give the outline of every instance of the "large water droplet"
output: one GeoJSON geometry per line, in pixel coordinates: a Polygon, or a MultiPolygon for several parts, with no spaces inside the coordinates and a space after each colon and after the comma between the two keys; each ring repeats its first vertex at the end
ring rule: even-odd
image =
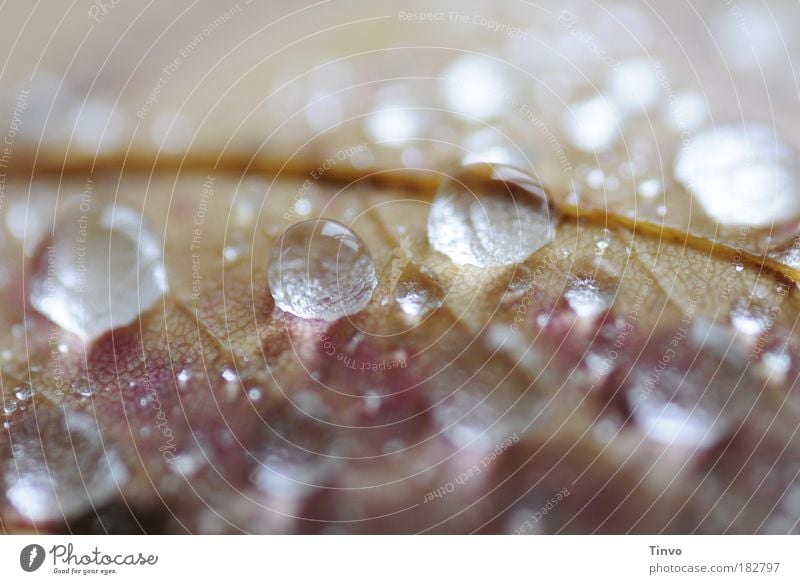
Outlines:
{"type": "Polygon", "coordinates": [[[757,125],[746,127],[725,126],[709,129],[692,138],[677,156],[674,169],[676,178],[695,196],[705,211],[719,223],[763,227],[792,220],[800,215],[800,169],[795,151],[776,138],[774,131],[766,127],[757,125]]]}
{"type": "Polygon", "coordinates": [[[280,309],[300,317],[330,321],[362,311],[370,301],[378,282],[374,263],[365,244],[352,230],[337,221],[321,219],[300,222],[287,228],[275,244],[271,252],[268,273],[269,285],[276,304],[280,309]]]}
{"type": "Polygon", "coordinates": [[[36,420],[31,417],[13,428],[13,456],[7,460],[1,469],[6,499],[17,514],[29,521],[61,521],[106,504],[125,484],[129,475],[119,455],[113,446],[103,441],[96,424],[91,417],[66,411],[63,420],[52,419],[38,412],[36,420]]]}
{"type": "Polygon", "coordinates": [[[59,222],[52,237],[42,245],[38,251],[30,287],[30,299],[33,306],[63,328],[76,334],[86,340],[95,338],[108,331],[131,323],[143,312],[151,308],[167,289],[160,244],[140,214],[127,207],[110,205],[102,208],[99,212],[71,213],[59,222]]]}
{"type": "Polygon", "coordinates": [[[546,194],[539,182],[521,170],[506,165],[475,164],[466,166],[443,183],[434,201],[428,220],[428,237],[432,248],[446,255],[455,263],[486,267],[502,266],[520,262],[552,240],[554,233],[546,194]]]}

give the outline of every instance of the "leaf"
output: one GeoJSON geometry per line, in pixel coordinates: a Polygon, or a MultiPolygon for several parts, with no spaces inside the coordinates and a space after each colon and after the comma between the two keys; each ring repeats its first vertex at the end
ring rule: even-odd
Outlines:
{"type": "MultiPolygon", "coordinates": [[[[8,283],[0,291],[4,437],[0,442],[0,521],[4,531],[223,533],[588,533],[797,532],[798,399],[797,266],[792,259],[792,225],[746,232],[716,223],[668,173],[680,136],[633,114],[619,141],[599,158],[572,147],[561,116],[519,70],[492,124],[443,109],[431,84],[454,59],[431,31],[399,29],[382,5],[358,8],[358,20],[324,5],[313,9],[314,18],[335,18],[322,33],[303,8],[283,9],[238,3],[197,45],[185,44],[220,15],[215,7],[191,7],[162,38],[169,15],[119,6],[94,16],[59,12],[34,17],[5,75],[30,90],[25,129],[19,133],[4,181],[3,263],[8,283]],[[67,210],[90,186],[92,203],[121,203],[143,214],[162,244],[170,292],[137,320],[84,346],[31,308],[27,295],[33,255],[67,210]],[[480,137],[544,181],[556,219],[556,239],[517,265],[482,269],[454,264],[427,243],[427,219],[431,201],[447,169],[480,150],[480,137]],[[269,251],[284,229],[300,219],[333,218],[350,226],[366,243],[378,269],[379,287],[366,310],[333,323],[304,321],[276,308],[265,276],[269,251]],[[384,77],[400,84],[423,127],[415,152],[371,136],[364,123],[377,104],[384,77]],[[87,95],[122,109],[124,124],[116,144],[95,148],[71,116],[87,95]],[[612,185],[630,143],[647,152],[649,178],[661,177],[662,198],[642,201],[635,176],[612,185]],[[343,123],[313,128],[315,92],[338,95],[343,123]],[[30,77],[27,56],[42,53],[45,68],[68,73],[55,95],[48,78],[30,77]],[[433,299],[418,315],[404,311],[396,295],[410,286],[433,299]],[[66,20],[54,51],[43,44],[61,16],[66,20]],[[174,71],[164,74],[163,54],[182,57],[174,71]],[[591,188],[591,170],[602,170],[602,188],[591,188]],[[158,96],[149,100],[153,85],[166,75],[158,96]],[[307,33],[320,36],[305,46],[298,41],[307,33]]],[[[581,97],[595,64],[584,54],[577,71],[562,71],[581,97]]],[[[555,10],[537,34],[549,43],[555,10]]],[[[542,76],[563,67],[527,63],[542,76]]],[[[791,104],[776,104],[776,116],[790,116],[791,104]]],[[[698,66],[711,76],[715,67],[710,56],[698,66]]],[[[690,35],[691,24],[682,21],[673,33],[690,35]]]]}

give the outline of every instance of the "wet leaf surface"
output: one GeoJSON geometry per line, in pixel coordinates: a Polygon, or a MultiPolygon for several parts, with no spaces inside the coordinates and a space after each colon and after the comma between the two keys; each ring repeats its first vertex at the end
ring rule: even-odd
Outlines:
{"type": "MultiPolygon", "coordinates": [[[[483,54],[503,54],[492,90],[475,103],[446,91],[454,74],[460,87],[485,68],[436,44],[438,28],[398,26],[397,10],[381,3],[349,10],[238,4],[228,7],[163,7],[178,17],[162,37],[169,15],[120,5],[102,14],[39,12],[25,25],[20,7],[0,28],[26,31],[3,74],[10,113],[24,94],[25,110],[3,181],[0,335],[4,433],[0,443],[0,522],[5,532],[348,533],[644,533],[797,532],[800,515],[798,276],[796,218],[776,217],[766,225],[733,225],[706,199],[718,183],[682,181],[672,171],[683,140],[712,125],[696,110],[697,126],[676,129],[670,110],[678,93],[687,109],[699,91],[677,51],[658,52],[669,82],[658,84],[647,115],[616,95],[620,118],[608,132],[569,122],[585,114],[597,65],[585,46],[573,46],[572,67],[554,67],[565,56],[521,53],[514,40],[480,35],[483,54]],[[84,341],[51,322],[30,300],[32,281],[63,218],[83,204],[93,210],[124,206],[139,215],[162,249],[168,292],[128,323],[84,341]],[[486,160],[487,151],[513,163],[545,187],[552,238],[537,237],[522,261],[457,263],[445,244],[432,245],[429,220],[438,190],[460,163],[486,160]],[[378,284],[366,308],[334,321],[302,319],[277,307],[266,276],[271,249],[287,226],[322,217],[343,223],[363,240],[374,262],[378,284]],[[30,60],[42,55],[43,70],[60,72],[31,76],[30,60]],[[56,31],[53,51],[34,31],[56,31]],[[191,39],[217,18],[216,32],[191,39]],[[332,23],[322,31],[304,12],[332,23]],[[573,101],[556,105],[547,88],[573,101]],[[179,59],[167,71],[163,54],[179,59]]],[[[743,64],[731,80],[721,78],[714,53],[695,63],[715,93],[734,82],[743,116],[755,120],[763,88],[743,64]]],[[[797,109],[780,59],[765,73],[783,145],[797,148],[797,109]]],[[[543,46],[576,42],[559,4],[524,17],[543,46]]],[[[477,233],[491,215],[509,212],[503,202],[478,215],[473,207],[503,195],[470,182],[456,216],[477,233]]],[[[482,253],[502,245],[515,226],[513,214],[500,221],[503,233],[480,241],[482,253]]],[[[699,22],[671,15],[677,40],[690,39],[699,22]]],[[[706,106],[730,120],[731,102],[709,94],[706,106]]],[[[469,50],[477,41],[452,29],[447,44],[469,50]]],[[[611,70],[610,96],[636,67],[611,70]]],[[[108,280],[86,296],[108,299],[120,283],[108,280]]],[[[635,49],[614,45],[613,57],[628,63],[635,49]]],[[[572,6],[586,28],[592,15],[572,6]]]]}

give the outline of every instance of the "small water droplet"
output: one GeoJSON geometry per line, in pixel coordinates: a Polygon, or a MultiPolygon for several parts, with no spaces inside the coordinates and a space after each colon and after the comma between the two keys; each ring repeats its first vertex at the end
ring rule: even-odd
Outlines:
{"type": "Polygon", "coordinates": [[[700,95],[688,92],[684,92],[676,95],[674,99],[670,101],[667,112],[667,123],[675,132],[690,132],[695,130],[703,124],[708,116],[708,107],[704,98],[700,95]]]}
{"type": "Polygon", "coordinates": [[[13,415],[18,409],[18,402],[10,400],[4,404],[3,409],[3,414],[7,417],[13,415]]]}
{"type": "Polygon", "coordinates": [[[250,388],[248,391],[248,398],[252,401],[258,401],[262,396],[262,390],[257,387],[253,387],[255,388],[250,388]]]}
{"type": "Polygon", "coordinates": [[[641,58],[637,58],[619,64],[613,70],[611,77],[611,90],[616,104],[626,111],[634,111],[646,109],[653,105],[658,96],[658,81],[655,67],[651,60],[641,58]]]}
{"type": "Polygon", "coordinates": [[[27,382],[25,385],[17,387],[15,391],[15,395],[18,400],[22,401],[26,401],[31,399],[34,395],[35,391],[32,385],[27,382]]]}
{"type": "Polygon", "coordinates": [[[83,397],[92,397],[98,393],[98,389],[96,385],[88,378],[84,378],[77,382],[72,384],[73,390],[78,394],[83,397]]]}
{"type": "Polygon", "coordinates": [[[58,224],[53,236],[41,246],[37,256],[30,286],[30,302],[40,312],[62,327],[86,340],[95,338],[112,329],[129,324],[162,297],[167,287],[159,240],[153,234],[140,214],[127,207],[108,205],[98,213],[69,215],[58,224]]]}
{"type": "Polygon", "coordinates": [[[442,305],[444,297],[444,292],[440,285],[431,277],[423,273],[405,273],[398,281],[395,288],[395,298],[402,311],[407,315],[415,317],[423,316],[442,305]]]}
{"type": "Polygon", "coordinates": [[[304,217],[309,215],[313,209],[313,204],[309,199],[305,198],[299,198],[295,203],[294,207],[294,211],[299,215],[304,217]]]}
{"type": "Polygon", "coordinates": [[[719,223],[765,227],[792,220],[800,216],[800,166],[795,152],[775,136],[774,130],[758,125],[747,127],[724,126],[707,130],[691,138],[676,158],[674,172],[676,177],[697,199],[707,214],[719,223]]]}
{"type": "Polygon", "coordinates": [[[55,413],[62,419],[44,419],[54,414],[44,411],[36,414],[39,419],[25,422],[16,428],[14,456],[0,469],[5,480],[5,495],[8,502],[18,515],[31,522],[54,522],[75,517],[106,504],[123,489],[130,475],[112,441],[102,440],[95,420],[88,416],[67,411],[55,413]]]}
{"type": "Polygon", "coordinates": [[[770,379],[775,383],[783,383],[786,379],[791,367],[791,358],[788,353],[775,350],[765,352],[762,356],[761,363],[770,379]]]}
{"type": "Polygon", "coordinates": [[[287,228],[272,248],[268,270],[268,278],[272,294],[276,304],[280,309],[303,318],[320,319],[330,321],[359,312],[369,304],[378,283],[374,262],[366,246],[356,234],[346,226],[336,221],[321,219],[300,222],[287,228]]]}
{"type": "Polygon", "coordinates": [[[397,104],[391,104],[382,107],[371,114],[367,121],[366,128],[369,135],[374,141],[398,145],[413,138],[418,134],[420,122],[418,113],[411,108],[397,104]]]}
{"type": "Polygon", "coordinates": [[[742,301],[732,308],[730,315],[731,321],[735,328],[743,334],[755,337],[764,333],[770,325],[769,316],[762,306],[742,301]]]}
{"type": "Polygon", "coordinates": [[[606,149],[620,137],[620,131],[621,115],[617,108],[602,96],[596,96],[586,101],[575,104],[566,112],[563,122],[565,129],[573,144],[581,150],[588,152],[601,151],[606,149]]]}
{"type": "Polygon", "coordinates": [[[578,277],[572,279],[564,295],[567,302],[574,312],[580,317],[590,318],[596,316],[604,311],[608,306],[607,300],[601,295],[599,287],[593,278],[578,277]]]}
{"type": "Polygon", "coordinates": [[[177,375],[177,381],[180,387],[186,387],[193,376],[191,371],[187,369],[182,369],[177,375]]]}
{"type": "Polygon", "coordinates": [[[505,102],[508,89],[508,83],[500,71],[500,63],[485,57],[466,55],[454,61],[443,73],[441,89],[446,104],[456,112],[468,117],[483,118],[488,118],[500,111],[505,102]]]}
{"type": "Polygon", "coordinates": [[[206,464],[207,460],[204,454],[198,450],[194,450],[185,452],[179,454],[170,460],[169,464],[169,468],[180,475],[189,476],[194,474],[206,464]]]}
{"type": "Polygon", "coordinates": [[[481,267],[496,267],[520,262],[552,240],[554,231],[546,195],[539,182],[524,172],[512,167],[501,165],[476,164],[463,167],[457,173],[442,184],[434,202],[428,218],[428,238],[432,247],[450,258],[453,262],[481,267]]]}
{"type": "Polygon", "coordinates": [[[663,192],[661,181],[655,178],[651,178],[640,182],[637,189],[639,195],[647,199],[653,199],[663,192]]]}
{"type": "Polygon", "coordinates": [[[226,245],[223,250],[223,257],[226,263],[232,263],[238,260],[243,255],[244,251],[243,246],[237,245],[226,245]]]}

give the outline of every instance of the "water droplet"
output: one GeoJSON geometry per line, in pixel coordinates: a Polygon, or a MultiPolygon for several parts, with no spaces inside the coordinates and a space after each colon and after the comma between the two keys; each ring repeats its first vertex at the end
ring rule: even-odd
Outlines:
{"type": "Polygon", "coordinates": [[[795,151],[776,138],[773,130],[763,126],[738,127],[724,126],[707,130],[692,138],[677,156],[674,169],[676,178],[695,196],[707,214],[719,223],[765,227],[792,220],[800,215],[800,169],[795,151]]]}
{"type": "Polygon", "coordinates": [[[597,96],[574,105],[565,114],[563,121],[565,129],[573,144],[578,148],[587,152],[601,151],[607,148],[620,137],[621,114],[614,105],[601,96],[597,96]]]}
{"type": "Polygon", "coordinates": [[[375,266],[366,246],[356,234],[346,226],[336,221],[321,219],[300,222],[287,228],[272,248],[268,270],[268,278],[272,294],[276,304],[280,309],[300,317],[331,321],[363,310],[368,304],[378,283],[375,266]]]}
{"type": "Polygon", "coordinates": [[[183,369],[176,375],[179,386],[183,387],[187,386],[192,377],[192,372],[187,369],[183,369]]]}
{"type": "Polygon", "coordinates": [[[226,263],[232,263],[238,260],[243,255],[244,251],[243,246],[239,245],[226,245],[223,250],[223,258],[226,263]]]}
{"type": "Polygon", "coordinates": [[[607,300],[601,295],[599,287],[593,278],[578,277],[572,279],[564,295],[567,302],[574,312],[580,317],[590,318],[596,316],[604,311],[608,306],[607,300]]]}
{"type": "Polygon", "coordinates": [[[397,105],[387,105],[373,112],[367,120],[366,128],[369,135],[374,141],[395,144],[403,143],[413,138],[419,133],[419,114],[407,106],[397,105]]]}
{"type": "Polygon", "coordinates": [[[233,383],[237,382],[239,378],[236,372],[232,369],[225,369],[221,375],[222,379],[227,383],[233,383]]]}
{"type": "Polygon", "coordinates": [[[313,206],[310,200],[306,198],[299,198],[295,203],[294,210],[298,215],[302,216],[306,216],[310,214],[313,209],[313,206]]]}
{"type": "Polygon", "coordinates": [[[161,298],[167,288],[159,241],[149,229],[143,217],[131,209],[119,205],[106,207],[100,212],[67,217],[58,224],[53,237],[41,246],[37,256],[30,291],[31,304],[40,312],[65,329],[76,334],[85,340],[93,339],[112,329],[129,324],[161,298]]]}
{"type": "Polygon", "coordinates": [[[708,109],[706,101],[702,96],[692,93],[687,92],[676,95],[674,99],[669,103],[667,115],[667,123],[675,132],[689,132],[697,129],[704,123],[708,115],[708,109]]]}
{"type": "Polygon", "coordinates": [[[637,189],[639,195],[647,199],[652,199],[660,195],[663,191],[662,185],[660,180],[653,178],[640,182],[637,189]]]}
{"type": "Polygon", "coordinates": [[[758,336],[764,333],[770,326],[769,314],[761,306],[743,301],[734,306],[731,311],[730,316],[732,323],[737,330],[746,335],[753,336],[758,336]]]}
{"type": "Polygon", "coordinates": [[[28,521],[37,522],[63,521],[102,506],[112,499],[127,482],[129,474],[116,450],[110,442],[102,440],[95,421],[91,417],[71,412],[64,412],[62,420],[44,419],[47,415],[63,415],[59,413],[37,412],[38,419],[25,419],[15,427],[14,455],[0,470],[5,481],[6,497],[16,513],[28,521]]]}
{"type": "Polygon", "coordinates": [[[499,72],[500,62],[483,57],[467,55],[457,59],[444,71],[441,88],[446,104],[456,112],[467,117],[488,118],[497,113],[505,103],[508,86],[504,76],[499,72]]]}
{"type": "Polygon", "coordinates": [[[257,387],[253,387],[255,388],[250,388],[248,391],[248,398],[252,401],[257,401],[261,398],[262,394],[262,390],[257,387]]]}
{"type": "Polygon", "coordinates": [[[783,383],[786,379],[791,367],[791,358],[788,353],[775,350],[765,352],[762,356],[761,363],[768,377],[775,383],[783,383]]]}
{"type": "Polygon", "coordinates": [[[586,185],[593,189],[598,189],[602,188],[605,182],[605,175],[602,169],[597,168],[593,168],[587,173],[586,178],[586,185]]]}
{"type": "Polygon", "coordinates": [[[11,400],[6,401],[3,407],[3,414],[7,417],[13,415],[17,411],[18,407],[18,402],[11,400]]]}
{"type": "Polygon", "coordinates": [[[450,258],[453,262],[481,267],[496,267],[520,262],[552,240],[554,231],[546,195],[542,187],[533,177],[515,168],[502,165],[476,164],[463,167],[452,177],[444,181],[435,199],[428,218],[428,238],[432,247],[450,258]]]}
{"type": "Polygon", "coordinates": [[[15,391],[15,395],[17,399],[21,401],[25,401],[29,400],[34,396],[35,390],[31,384],[27,383],[25,385],[17,387],[15,391]]]}
{"type": "Polygon", "coordinates": [[[615,101],[623,110],[632,111],[646,109],[653,105],[658,95],[658,81],[653,63],[646,59],[633,59],[620,64],[614,68],[611,78],[611,90],[615,101]]]}
{"type": "Polygon", "coordinates": [[[204,453],[198,450],[193,450],[181,453],[169,461],[169,468],[180,475],[187,476],[193,475],[207,463],[204,453]]]}
{"type": "Polygon", "coordinates": [[[403,274],[396,284],[395,291],[396,301],[404,313],[409,316],[418,317],[423,316],[442,305],[444,297],[444,292],[440,285],[432,278],[421,272],[416,274],[412,273],[403,274]]]}
{"type": "Polygon", "coordinates": [[[757,383],[747,369],[747,354],[723,328],[715,327],[698,325],[692,327],[688,337],[672,336],[652,345],[636,363],[624,382],[623,392],[632,417],[649,439],[667,444],[691,448],[708,448],[722,441],[735,430],[749,411],[756,396],[743,389],[757,383]]]}
{"type": "Polygon", "coordinates": [[[73,389],[75,392],[83,397],[92,397],[98,393],[98,389],[96,385],[87,377],[77,382],[72,384],[73,389]]]}

